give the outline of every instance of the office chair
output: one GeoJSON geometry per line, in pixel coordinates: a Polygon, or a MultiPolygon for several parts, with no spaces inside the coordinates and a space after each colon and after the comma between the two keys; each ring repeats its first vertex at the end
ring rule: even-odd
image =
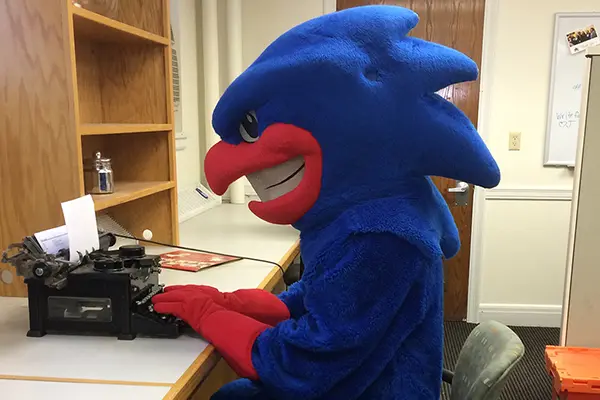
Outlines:
{"type": "Polygon", "coordinates": [[[524,355],[525,349],[521,340],[511,329],[501,323],[490,321],[481,324],[474,328],[462,348],[454,372],[444,369],[442,377],[443,381],[451,384],[450,400],[494,400],[499,398],[508,376],[513,368],[524,355]]]}
{"type": "Polygon", "coordinates": [[[290,286],[294,283],[300,280],[303,274],[304,270],[304,263],[299,255],[288,268],[285,273],[283,277],[284,283],[285,281],[286,286],[290,286]]]}

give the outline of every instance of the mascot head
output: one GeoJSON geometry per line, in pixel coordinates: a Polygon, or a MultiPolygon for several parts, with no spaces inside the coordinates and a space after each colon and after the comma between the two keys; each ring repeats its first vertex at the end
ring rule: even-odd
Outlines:
{"type": "Polygon", "coordinates": [[[218,194],[223,194],[232,182],[245,175],[262,201],[250,202],[250,209],[259,217],[269,222],[302,226],[333,218],[347,208],[371,199],[396,196],[420,196],[409,189],[413,182],[426,180],[428,176],[439,176],[461,180],[484,188],[498,185],[500,174],[497,165],[470,121],[461,111],[435,93],[449,85],[477,79],[477,65],[463,54],[443,46],[407,36],[418,22],[418,16],[410,10],[393,6],[365,6],[329,14],[306,22],[288,31],[271,44],[253,64],[230,85],[220,100],[213,114],[213,127],[222,140],[210,149],[205,160],[205,170],[209,186],[218,194]]]}

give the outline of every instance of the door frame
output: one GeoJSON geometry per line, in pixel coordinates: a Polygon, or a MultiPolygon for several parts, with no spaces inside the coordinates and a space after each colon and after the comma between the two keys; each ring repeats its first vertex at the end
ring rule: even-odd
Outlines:
{"type": "Polygon", "coordinates": [[[323,14],[326,14],[334,12],[337,10],[337,0],[323,0],[323,14]]]}
{"type": "MultiPolygon", "coordinates": [[[[474,194],[471,233],[471,249],[469,264],[469,278],[467,312],[467,321],[473,323],[479,323],[480,310],[482,258],[485,224],[486,190],[476,186],[474,194]]],[[[478,114],[478,124],[477,129],[484,142],[488,143],[490,130],[488,109],[492,101],[490,90],[492,86],[494,73],[492,66],[493,60],[493,54],[492,50],[495,46],[497,34],[497,23],[494,17],[499,11],[499,0],[486,0],[485,4],[480,85],[480,92],[478,114]]]]}

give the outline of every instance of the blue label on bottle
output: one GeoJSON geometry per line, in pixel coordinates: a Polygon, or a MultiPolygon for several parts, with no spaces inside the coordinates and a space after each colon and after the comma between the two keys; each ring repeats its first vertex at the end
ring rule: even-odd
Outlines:
{"type": "Polygon", "coordinates": [[[101,192],[105,192],[108,191],[108,187],[107,174],[100,172],[99,175],[99,188],[101,192]]]}

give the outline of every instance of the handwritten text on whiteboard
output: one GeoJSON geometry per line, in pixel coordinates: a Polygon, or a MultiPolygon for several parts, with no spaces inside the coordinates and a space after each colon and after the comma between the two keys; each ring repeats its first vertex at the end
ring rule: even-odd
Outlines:
{"type": "Polygon", "coordinates": [[[571,128],[575,124],[579,122],[580,116],[580,111],[565,111],[563,112],[556,112],[556,120],[560,128],[571,128]]]}

